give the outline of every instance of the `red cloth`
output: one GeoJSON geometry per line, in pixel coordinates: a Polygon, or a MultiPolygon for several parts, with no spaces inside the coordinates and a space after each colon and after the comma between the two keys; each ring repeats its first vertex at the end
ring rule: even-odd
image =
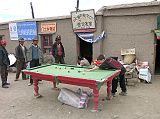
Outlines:
{"type": "Polygon", "coordinates": [[[98,65],[102,64],[102,62],[95,60],[93,62],[94,65],[98,65]]]}
{"type": "Polygon", "coordinates": [[[58,56],[61,56],[62,54],[62,48],[60,44],[57,44],[58,56]]]}
{"type": "Polygon", "coordinates": [[[107,58],[106,61],[112,68],[121,69],[123,66],[121,63],[112,58],[107,58]]]}

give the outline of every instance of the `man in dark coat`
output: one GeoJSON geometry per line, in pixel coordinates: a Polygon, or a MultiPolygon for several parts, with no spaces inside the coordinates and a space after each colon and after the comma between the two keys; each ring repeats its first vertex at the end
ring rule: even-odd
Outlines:
{"type": "MultiPolygon", "coordinates": [[[[27,49],[24,45],[25,40],[23,38],[19,38],[18,41],[19,41],[19,45],[16,47],[15,51],[17,62],[16,61],[17,67],[16,77],[15,81],[18,81],[19,77],[20,74],[22,70],[26,68],[26,67],[27,58],[26,60],[27,56],[26,58],[27,49]]],[[[26,75],[22,72],[22,79],[25,80],[26,79],[26,75]]]]}
{"type": "Polygon", "coordinates": [[[8,56],[8,53],[6,49],[5,50],[6,45],[6,41],[4,40],[0,40],[0,61],[1,73],[2,87],[3,88],[8,88],[8,86],[6,86],[11,84],[9,83],[7,83],[8,72],[8,68],[10,63],[8,56]]]}
{"type": "Polygon", "coordinates": [[[59,35],[58,34],[55,40],[56,41],[52,46],[52,54],[55,59],[55,63],[58,63],[63,64],[66,62],[64,61],[65,53],[64,48],[61,42],[61,36],[59,35]]]}

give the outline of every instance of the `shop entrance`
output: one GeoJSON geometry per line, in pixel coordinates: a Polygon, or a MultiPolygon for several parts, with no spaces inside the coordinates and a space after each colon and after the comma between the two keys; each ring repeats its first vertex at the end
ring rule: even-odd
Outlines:
{"type": "Polygon", "coordinates": [[[156,54],[155,67],[155,74],[160,74],[160,40],[156,40],[157,43],[156,48],[156,54]]]}
{"type": "Polygon", "coordinates": [[[80,42],[79,41],[80,53],[79,51],[80,56],[85,57],[89,62],[90,64],[92,62],[93,50],[92,51],[93,48],[92,43],[87,42],[79,38],[80,42]]]}
{"type": "Polygon", "coordinates": [[[51,52],[52,42],[52,35],[43,35],[41,36],[42,40],[42,47],[43,53],[50,53],[51,52]]]}

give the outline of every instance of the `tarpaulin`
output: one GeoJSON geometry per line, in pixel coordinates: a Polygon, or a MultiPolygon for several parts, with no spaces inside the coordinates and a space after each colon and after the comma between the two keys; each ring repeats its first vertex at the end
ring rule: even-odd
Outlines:
{"type": "Polygon", "coordinates": [[[105,31],[103,31],[100,35],[96,36],[95,40],[94,38],[94,34],[92,33],[77,33],[77,36],[83,40],[90,43],[94,43],[98,42],[98,41],[103,39],[106,35],[105,31]]]}

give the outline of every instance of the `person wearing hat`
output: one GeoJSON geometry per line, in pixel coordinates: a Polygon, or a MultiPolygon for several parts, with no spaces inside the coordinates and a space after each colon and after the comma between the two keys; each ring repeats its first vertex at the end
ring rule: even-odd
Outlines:
{"type": "MultiPolygon", "coordinates": [[[[38,66],[40,66],[44,61],[43,55],[41,50],[39,46],[38,45],[38,41],[37,37],[34,37],[32,40],[33,42],[31,46],[28,50],[27,55],[27,61],[30,62],[30,68],[38,66]]],[[[28,85],[29,86],[31,86],[33,84],[33,80],[31,76],[30,78],[30,81],[28,85]]]]}
{"type": "Polygon", "coordinates": [[[63,45],[61,41],[61,36],[59,35],[57,35],[55,41],[55,42],[52,46],[52,54],[55,59],[55,63],[65,64],[63,63],[65,63],[64,59],[65,55],[65,53],[63,45]]]}
{"type": "MultiPolygon", "coordinates": [[[[23,38],[19,38],[18,41],[19,41],[19,45],[15,48],[16,60],[17,58],[16,63],[17,70],[16,73],[16,79],[13,81],[18,81],[19,77],[20,74],[22,70],[26,68],[27,56],[26,58],[27,50],[27,49],[24,45],[25,40],[23,38]]],[[[26,80],[26,76],[22,71],[22,79],[25,80],[26,80]]]]}
{"type": "Polygon", "coordinates": [[[0,40],[0,61],[1,75],[2,84],[2,88],[10,88],[7,86],[11,84],[9,83],[7,83],[8,72],[8,68],[10,64],[10,61],[8,57],[8,53],[5,47],[6,47],[6,43],[7,44],[5,40],[0,40]]]}

